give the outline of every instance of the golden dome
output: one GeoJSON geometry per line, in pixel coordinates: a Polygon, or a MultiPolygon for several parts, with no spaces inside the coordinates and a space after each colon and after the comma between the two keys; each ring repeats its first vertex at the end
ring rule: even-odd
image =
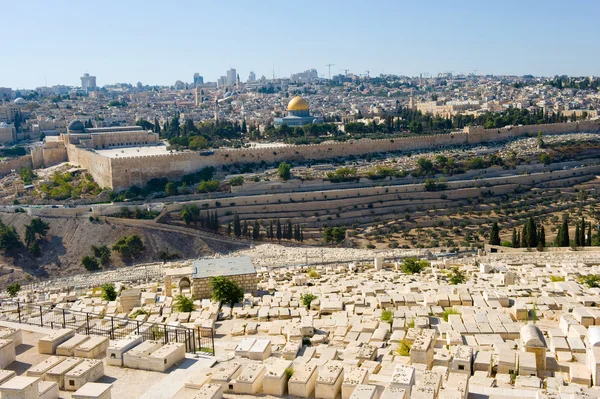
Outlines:
{"type": "Polygon", "coordinates": [[[302,97],[300,96],[296,96],[289,102],[287,110],[290,111],[308,111],[309,109],[309,105],[307,101],[302,97]]]}

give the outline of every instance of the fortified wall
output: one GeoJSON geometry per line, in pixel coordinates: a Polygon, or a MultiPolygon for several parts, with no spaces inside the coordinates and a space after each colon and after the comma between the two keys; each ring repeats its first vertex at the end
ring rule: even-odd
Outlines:
{"type": "Polygon", "coordinates": [[[140,131],[107,133],[88,138],[85,134],[71,136],[62,135],[60,141],[46,143],[41,152],[33,151],[28,161],[20,159],[9,163],[0,163],[0,174],[10,173],[10,169],[17,169],[21,166],[48,166],[67,160],[88,170],[100,186],[118,190],[125,189],[133,185],[144,186],[150,179],[165,177],[171,180],[180,180],[183,175],[195,172],[207,166],[220,166],[238,163],[278,163],[284,161],[320,160],[353,155],[438,148],[443,147],[501,141],[525,135],[534,135],[540,130],[547,134],[554,134],[584,132],[600,132],[600,121],[580,121],[582,122],[508,127],[497,129],[484,129],[480,127],[466,127],[464,131],[445,134],[374,140],[351,140],[346,142],[324,143],[312,145],[278,146],[257,148],[223,149],[200,153],[191,151],[177,152],[168,154],[111,158],[100,155],[93,150],[126,145],[144,145],[156,143],[157,135],[140,131]]]}

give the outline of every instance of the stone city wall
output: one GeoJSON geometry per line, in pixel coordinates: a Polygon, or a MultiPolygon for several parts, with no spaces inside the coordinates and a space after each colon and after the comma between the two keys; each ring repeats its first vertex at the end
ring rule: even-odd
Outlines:
{"type": "MultiPolygon", "coordinates": [[[[547,134],[554,134],[574,132],[600,132],[600,121],[584,121],[574,123],[522,126],[498,129],[484,129],[480,127],[468,127],[462,132],[434,135],[375,140],[353,140],[343,142],[277,147],[230,149],[216,149],[209,155],[202,156],[200,152],[185,151],[168,154],[120,158],[104,158],[110,166],[103,162],[101,167],[90,168],[86,162],[92,160],[98,164],[101,163],[94,157],[80,155],[84,150],[71,145],[67,146],[77,150],[68,149],[70,161],[88,169],[98,183],[103,187],[109,187],[116,190],[125,189],[133,185],[144,186],[150,179],[165,177],[171,180],[180,180],[184,174],[193,173],[207,166],[220,166],[238,163],[277,163],[283,161],[318,160],[380,152],[407,151],[421,149],[432,149],[445,146],[475,144],[484,142],[505,140],[527,134],[534,135],[540,130],[547,134]]],[[[116,140],[118,134],[108,135],[116,140]]]]}
{"type": "Polygon", "coordinates": [[[111,168],[111,158],[102,156],[93,151],[78,147],[76,145],[68,144],[66,149],[68,154],[68,159],[71,164],[85,168],[86,168],[100,187],[113,187],[113,182],[111,168]]]}
{"type": "Polygon", "coordinates": [[[32,159],[29,154],[17,158],[13,158],[5,160],[0,162],[0,177],[11,173],[12,170],[18,171],[21,167],[32,167],[32,159]]]}

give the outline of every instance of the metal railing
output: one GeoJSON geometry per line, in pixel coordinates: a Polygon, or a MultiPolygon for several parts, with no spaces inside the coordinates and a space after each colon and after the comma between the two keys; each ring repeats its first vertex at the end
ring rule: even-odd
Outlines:
{"type": "Polygon", "coordinates": [[[194,353],[200,351],[204,353],[214,354],[214,328],[197,329],[180,326],[173,326],[166,324],[148,322],[62,308],[24,303],[16,301],[7,301],[0,303],[0,319],[9,321],[54,329],[67,328],[73,329],[77,334],[106,336],[113,340],[123,339],[133,334],[141,336],[144,340],[162,340],[165,344],[170,342],[185,343],[187,353],[194,353]]]}

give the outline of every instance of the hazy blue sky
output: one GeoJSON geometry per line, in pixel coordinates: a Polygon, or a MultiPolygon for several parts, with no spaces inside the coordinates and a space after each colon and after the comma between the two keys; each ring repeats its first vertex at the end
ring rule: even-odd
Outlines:
{"type": "Polygon", "coordinates": [[[214,81],[231,66],[235,67],[243,81],[253,69],[257,76],[283,76],[315,67],[321,75],[327,76],[327,63],[333,63],[332,75],[344,67],[355,73],[364,73],[368,68],[373,76],[382,72],[411,75],[449,71],[467,73],[477,69],[479,74],[600,75],[600,1],[510,0],[495,1],[479,0],[377,1],[339,0],[267,1],[221,0],[217,1],[101,0],[21,0],[2,2],[2,61],[0,65],[0,86],[33,88],[37,86],[61,84],[78,85],[81,74],[86,71],[97,76],[98,85],[120,82],[152,84],[173,84],[176,80],[191,81],[194,72],[199,72],[207,80],[214,81]]]}

